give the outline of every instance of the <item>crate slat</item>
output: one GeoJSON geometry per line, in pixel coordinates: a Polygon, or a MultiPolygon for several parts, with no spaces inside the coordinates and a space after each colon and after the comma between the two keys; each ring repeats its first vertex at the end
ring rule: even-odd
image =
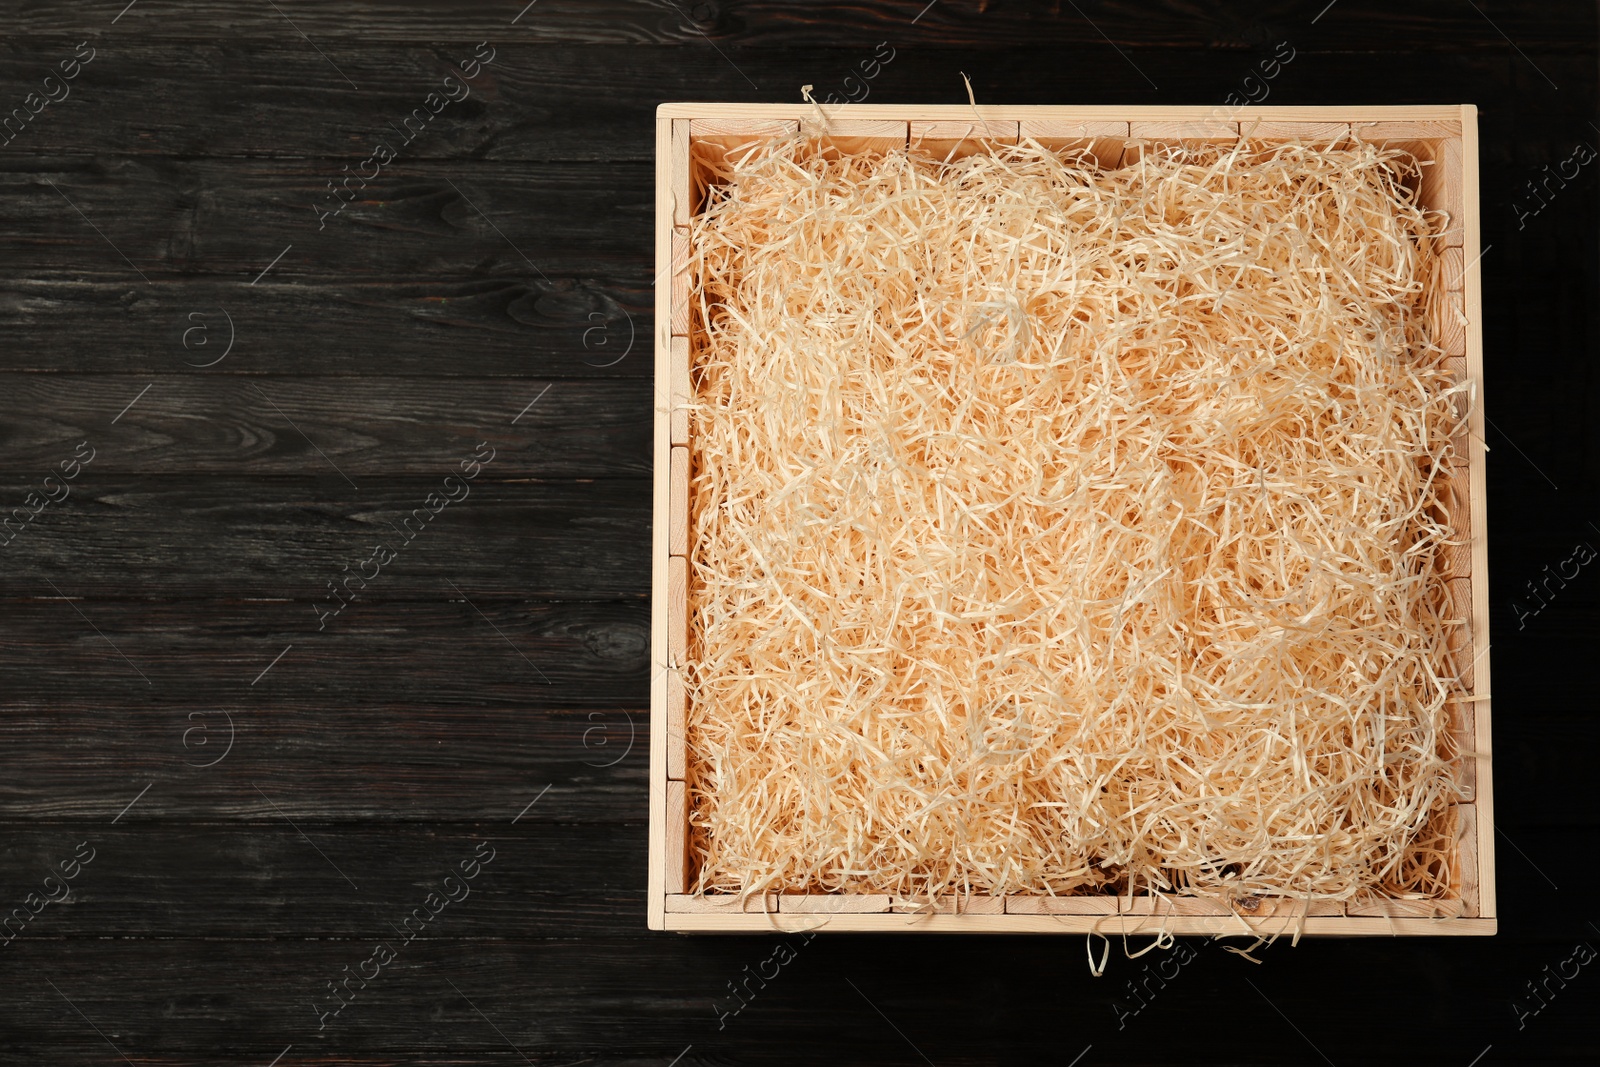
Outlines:
{"type": "Polygon", "coordinates": [[[1321,144],[1340,141],[1350,136],[1351,126],[1346,122],[1289,121],[1261,119],[1238,122],[1240,136],[1246,139],[1276,141],[1296,141],[1321,144]]]}
{"type": "Polygon", "coordinates": [[[975,118],[966,122],[954,120],[910,121],[908,136],[912,146],[937,159],[956,159],[988,150],[988,145],[1014,145],[1019,141],[1018,122],[1014,120],[985,121],[975,118]]]}
{"type": "Polygon", "coordinates": [[[1135,121],[1130,123],[1130,140],[1123,150],[1121,166],[1130,166],[1137,163],[1142,156],[1146,145],[1161,146],[1178,145],[1193,146],[1211,144],[1225,145],[1237,142],[1240,138],[1240,124],[1236,121],[1228,121],[1214,118],[1178,121],[1135,121]]]}
{"type": "Polygon", "coordinates": [[[1468,802],[1475,800],[1477,784],[1477,762],[1474,711],[1472,701],[1456,700],[1449,704],[1450,732],[1460,755],[1457,764],[1457,776],[1468,802]]]}
{"type": "Polygon", "coordinates": [[[685,780],[687,767],[687,711],[686,690],[680,669],[672,668],[667,671],[667,776],[669,780],[685,780]]]}
{"type": "MultiPolygon", "coordinates": [[[[918,918],[878,914],[838,914],[816,929],[827,932],[1008,934],[1033,933],[1096,933],[1110,937],[1121,935],[1148,935],[1162,930],[1174,935],[1253,939],[1259,936],[1284,935],[1381,937],[1406,936],[1491,936],[1498,930],[1494,917],[1468,918],[1353,917],[1349,916],[1272,917],[1261,921],[1234,916],[1096,916],[1012,914],[1000,915],[935,915],[918,918]]],[[[664,928],[684,932],[773,932],[770,915],[669,915],[664,928]]]]}
{"type": "MultiPolygon", "coordinates": [[[[1464,422],[1461,431],[1452,440],[1449,462],[1452,467],[1456,468],[1454,476],[1465,480],[1469,479],[1469,467],[1472,458],[1469,423],[1464,422]]],[[[1453,383],[1459,384],[1468,381],[1468,363],[1465,357],[1448,357],[1442,362],[1453,383]]],[[[1454,403],[1452,410],[1456,418],[1460,418],[1462,407],[1470,402],[1470,395],[1461,395],[1454,403]]]]}
{"type": "Polygon", "coordinates": [[[682,894],[688,890],[688,809],[686,785],[682,782],[669,780],[666,784],[666,887],[668,894],[682,894]]]}
{"type": "Polygon", "coordinates": [[[672,117],[658,112],[656,124],[656,190],[655,275],[653,317],[655,383],[653,393],[652,447],[653,451],[652,496],[650,642],[650,746],[646,921],[651,930],[665,930],[667,782],[666,733],[666,613],[662,591],[666,585],[667,560],[665,532],[653,518],[664,507],[667,490],[666,450],[670,447],[667,407],[668,332],[664,325],[670,320],[670,285],[659,284],[669,269],[672,255],[671,239],[674,209],[671,199],[675,164],[684,162],[672,153],[672,117]]]}
{"type": "Polygon", "coordinates": [[[1423,900],[1381,899],[1350,905],[1344,914],[1351,917],[1411,918],[1431,920],[1462,917],[1466,911],[1461,900],[1423,900]]]}
{"type": "Polygon", "coordinates": [[[693,894],[681,893],[667,895],[665,911],[676,914],[731,915],[769,915],[778,913],[777,900],[772,896],[753,896],[741,902],[739,894],[693,894]]]}
{"type": "Polygon", "coordinates": [[[1439,293],[1430,301],[1429,310],[1430,328],[1436,342],[1448,356],[1465,356],[1467,319],[1465,315],[1463,294],[1457,290],[1439,293]]]}
{"type": "Polygon", "coordinates": [[[1114,896],[1103,894],[1076,896],[1049,896],[1011,895],[1004,898],[1006,914],[1018,915],[1115,915],[1118,911],[1118,899],[1114,896]]]}
{"type": "Polygon", "coordinates": [[[693,396],[689,367],[689,339],[685,336],[673,336],[670,343],[669,395],[670,400],[671,442],[675,446],[689,444],[690,411],[687,406],[692,402],[693,396]]]}
{"type": "Polygon", "coordinates": [[[674,227],[688,227],[693,211],[690,148],[690,120],[676,119],[671,123],[672,147],[672,167],[671,190],[674,227]]]}
{"type": "Polygon", "coordinates": [[[779,911],[784,912],[818,914],[872,913],[889,913],[892,899],[886,894],[786,894],[779,896],[779,911]]]}
{"type": "Polygon", "coordinates": [[[1461,247],[1446,247],[1437,254],[1435,269],[1437,273],[1436,284],[1446,291],[1462,291],[1464,283],[1464,255],[1461,247]]]}
{"type": "Polygon", "coordinates": [[[1451,524],[1451,540],[1456,543],[1439,546],[1436,555],[1436,570],[1445,577],[1466,579],[1470,577],[1472,564],[1472,531],[1468,480],[1458,473],[1441,484],[1441,497],[1451,524]]]}
{"type": "Polygon", "coordinates": [[[819,137],[826,150],[846,154],[887,151],[906,147],[909,142],[909,121],[882,119],[830,119],[826,126],[806,124],[806,134],[819,137]]]}
{"type": "Polygon", "coordinates": [[[671,300],[670,311],[671,333],[676,336],[685,336],[689,333],[690,315],[689,293],[690,289],[690,247],[688,230],[682,227],[673,229],[672,236],[671,270],[672,274],[670,285],[671,300]]]}
{"type": "Polygon", "coordinates": [[[1246,919],[1288,918],[1341,916],[1345,914],[1344,902],[1325,900],[1308,900],[1301,898],[1248,898],[1235,903],[1234,914],[1246,919]]]}
{"type": "Polygon", "coordinates": [[[1447,642],[1459,687],[1464,694],[1474,694],[1475,653],[1472,632],[1473,613],[1472,608],[1472,578],[1450,578],[1446,583],[1449,593],[1451,619],[1460,623],[1449,628],[1447,642]]]}
{"type": "Polygon", "coordinates": [[[1124,147],[1129,137],[1130,124],[1126,121],[1051,119],[1041,118],[1020,121],[1019,126],[1019,138],[1034,140],[1047,149],[1063,153],[1084,152],[1093,157],[1102,170],[1112,170],[1120,165],[1124,147]]]}
{"type": "Polygon", "coordinates": [[[669,507],[669,555],[685,557],[688,553],[689,529],[689,450],[685,447],[674,447],[672,451],[670,476],[671,496],[669,507]]]}
{"type": "Polygon", "coordinates": [[[1149,140],[1161,142],[1178,142],[1189,141],[1226,143],[1240,139],[1240,122],[1215,118],[1206,118],[1193,120],[1167,121],[1135,121],[1130,123],[1129,137],[1134,140],[1149,140]]]}
{"type": "Polygon", "coordinates": [[[1356,120],[1351,123],[1354,132],[1364,140],[1375,142],[1440,140],[1458,138],[1462,135],[1462,125],[1459,118],[1438,118],[1434,119],[1404,119],[1356,120]]]}
{"type": "Polygon", "coordinates": [[[926,903],[895,902],[890,910],[896,914],[923,916],[964,914],[969,915],[999,915],[1005,913],[1005,898],[1000,896],[974,895],[941,901],[931,906],[926,903]]]}
{"type": "Polygon", "coordinates": [[[672,666],[679,667],[686,661],[687,631],[687,562],[684,556],[670,556],[668,560],[667,593],[667,611],[668,647],[672,666]]]}
{"type": "Polygon", "coordinates": [[[716,160],[726,159],[730,156],[736,157],[749,145],[771,138],[793,137],[799,134],[800,122],[795,118],[715,117],[689,118],[690,152],[702,154],[716,160]]]}
{"type": "Polygon", "coordinates": [[[1477,835],[1476,805],[1468,803],[1456,805],[1457,822],[1455,880],[1455,887],[1463,908],[1463,915],[1476,916],[1480,914],[1479,893],[1479,879],[1475,843],[1477,835]]]}

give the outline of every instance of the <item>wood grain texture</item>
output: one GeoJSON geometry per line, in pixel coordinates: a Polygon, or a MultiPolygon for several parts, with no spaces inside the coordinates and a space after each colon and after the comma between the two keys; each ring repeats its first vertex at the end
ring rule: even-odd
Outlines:
{"type": "Polygon", "coordinates": [[[990,145],[1016,144],[1019,138],[1017,121],[988,121],[974,119],[965,122],[955,121],[910,121],[909,126],[909,141],[913,147],[938,159],[958,159],[975,152],[988,151],[990,145]]]}
{"type": "Polygon", "coordinates": [[[1116,168],[1121,162],[1124,146],[1129,136],[1130,122],[1108,119],[1079,121],[1033,118],[1019,121],[1020,136],[1037,141],[1043,146],[1059,152],[1086,152],[1094,157],[1100,167],[1107,170],[1116,168]]]}
{"type": "Polygon", "coordinates": [[[319,630],[319,610],[333,604],[325,579],[340,572],[336,567],[284,584],[296,600],[148,601],[82,600],[98,591],[89,583],[66,574],[54,579],[63,597],[11,601],[3,625],[8,655],[32,666],[9,680],[7,698],[14,703],[107,701],[116,706],[228,706],[258,701],[306,706],[416,701],[439,707],[642,708],[649,669],[645,603],[640,599],[612,602],[521,601],[475,585],[439,581],[437,601],[393,605],[358,598],[319,630]],[[289,644],[295,646],[258,682],[254,681],[289,644]]]}
{"type": "Polygon", "coordinates": [[[906,147],[909,140],[909,121],[893,119],[830,118],[825,126],[819,123],[802,123],[802,127],[808,135],[820,136],[828,149],[838,153],[884,152],[906,147]]]}
{"type": "Polygon", "coordinates": [[[96,454],[84,477],[111,474],[190,474],[307,475],[339,481],[358,501],[362,477],[407,474],[447,477],[487,441],[494,453],[484,470],[493,478],[638,476],[649,473],[650,382],[638,380],[550,382],[479,378],[442,385],[429,379],[365,378],[358,383],[333,378],[172,375],[160,378],[100,375],[87,377],[0,373],[0,472],[50,471],[86,440],[96,454]]]}
{"type": "Polygon", "coordinates": [[[672,230],[670,295],[671,303],[670,328],[673,336],[685,336],[689,333],[691,321],[690,292],[690,246],[688,230],[682,227],[677,227],[672,230]]]}
{"type": "Polygon", "coordinates": [[[327,183],[353,161],[350,156],[282,162],[129,158],[104,168],[88,156],[32,159],[0,153],[0,262],[30,264],[30,270],[86,272],[123,281],[135,294],[159,281],[197,272],[229,277],[247,286],[269,268],[272,279],[366,273],[436,277],[466,270],[533,283],[594,269],[595,257],[639,255],[649,227],[651,167],[641,162],[612,163],[614,185],[606,212],[593,211],[594,174],[580,163],[502,163],[475,168],[465,175],[457,165],[416,161],[364,189],[355,186],[341,215],[322,217],[334,202],[327,183]]]}
{"type": "MultiPolygon", "coordinates": [[[[451,58],[485,36],[557,44],[672,45],[709,63],[717,60],[710,44],[726,49],[758,48],[768,53],[802,45],[828,45],[850,54],[892,33],[896,44],[998,49],[1023,41],[1087,52],[1087,44],[1159,49],[1208,48],[1229,56],[1261,42],[1264,28],[1293,26],[1314,39],[1304,47],[1337,50],[1385,48],[1435,53],[1498,52],[1506,42],[1485,20],[1449,4],[1429,3],[1397,10],[1372,0],[1352,4],[1342,20],[1318,19],[1315,31],[1303,30],[1318,11],[1280,0],[1248,7],[1198,8],[1169,0],[1149,5],[1084,9],[1061,6],[937,5],[930,9],[918,0],[829,0],[800,7],[777,0],[727,0],[695,6],[663,7],[645,0],[606,0],[578,5],[550,5],[522,13],[522,7],[474,0],[452,7],[446,17],[424,0],[380,5],[361,3],[333,8],[302,0],[244,14],[217,0],[202,0],[176,20],[136,7],[116,23],[116,34],[134,40],[214,40],[218,26],[264,41],[296,40],[295,27],[324,46],[357,41],[462,42],[444,54],[451,58]]],[[[1495,24],[1525,51],[1582,52],[1589,41],[1582,29],[1593,26],[1594,11],[1572,3],[1541,5],[1523,0],[1493,8],[1495,24]]],[[[52,37],[82,29],[107,32],[117,12],[67,25],[58,9],[40,0],[18,3],[13,34],[52,37]]],[[[333,69],[325,69],[319,84],[349,92],[333,69]]],[[[358,86],[377,69],[348,71],[358,86]]]]}
{"type": "MultiPolygon", "coordinates": [[[[806,132],[805,149],[831,157],[896,149],[913,122],[922,130],[953,132],[956,120],[948,107],[845,106],[812,121],[798,105],[676,104],[658,107],[657,256],[668,250],[675,279],[670,297],[674,334],[690,328],[678,311],[687,302],[676,279],[691,253],[687,231],[673,225],[675,212],[670,190],[681,182],[683,161],[669,150],[670,125],[688,118],[691,130],[754,130],[792,117],[806,132]]],[[[1452,140],[1386,141],[1381,144],[1405,148],[1432,171],[1401,173],[1396,182],[1412,181],[1423,203],[1441,203],[1440,187],[1456,190],[1457,203],[1472,202],[1470,179],[1463,171],[1462,132],[1471,140],[1476,128],[1476,112],[1465,104],[1457,108],[1253,108],[1243,121],[1255,126],[1267,120],[1289,126],[1338,117],[1346,121],[1331,132],[1341,138],[1355,121],[1398,137],[1425,136],[1436,130],[1455,131],[1452,140]]],[[[668,666],[678,669],[688,663],[688,563],[687,448],[664,449],[666,434],[657,444],[655,526],[669,529],[665,546],[656,544],[655,599],[667,607],[654,641],[667,649],[668,666]]],[[[1485,623],[1482,592],[1474,602],[1470,560],[1464,577],[1445,577],[1462,569],[1456,543],[1437,554],[1441,573],[1432,576],[1445,596],[1439,622],[1457,698],[1476,698],[1473,672],[1485,623]]],[[[1138,166],[1144,152],[1169,146],[1238,145],[1242,123],[1181,108],[1126,108],[1128,136],[1120,157],[1124,167],[1138,166]]],[[[1016,121],[1019,137],[1024,127],[1047,135],[1076,134],[1084,144],[1115,127],[1089,128],[1110,109],[1076,106],[991,108],[987,115],[972,104],[976,119],[985,123],[1016,121]]],[[[981,898],[967,915],[953,901],[924,905],[892,900],[890,912],[957,920],[949,930],[1001,932],[1041,929],[1026,912],[1008,913],[1001,898],[981,898]],[[1015,916],[1011,923],[985,921],[988,916],[1015,916]]],[[[1278,912],[1278,904],[1251,900],[1245,916],[1224,901],[1174,895],[1132,897],[1118,904],[1118,915],[1179,919],[1203,917],[1265,918],[1278,912]]],[[[1430,339],[1451,358],[1464,357],[1471,323],[1462,291],[1444,288],[1437,270],[1427,297],[1430,339]]],[[[1363,915],[1392,919],[1461,917],[1460,902],[1394,900],[1371,891],[1362,893],[1363,915]]],[[[734,932],[749,928],[740,914],[713,907],[663,913],[664,928],[652,910],[652,928],[734,932]]],[[[673,810],[673,790],[683,788],[664,773],[670,760],[659,742],[652,752],[653,810],[673,810]]],[[[1319,915],[1318,933],[1365,933],[1356,914],[1347,910],[1319,915]]],[[[1429,504],[1458,536],[1459,487],[1446,486],[1446,500],[1429,504]]],[[[664,332],[657,350],[658,369],[673,381],[673,357],[664,332]]],[[[846,929],[888,932],[893,924],[860,914],[846,929]]],[[[652,872],[651,909],[678,890],[669,877],[666,889],[652,872]]],[[[669,864],[676,863],[678,831],[670,819],[666,828],[669,864]]],[[[1445,932],[1489,933],[1491,924],[1468,923],[1445,932]]],[[[667,430],[667,407],[658,397],[657,431],[667,430]]],[[[1481,478],[1482,454],[1470,456],[1470,477],[1481,478]]],[[[1458,541],[1470,546],[1475,522],[1458,541]]],[[[1215,932],[1202,924],[1178,932],[1215,932]]],[[[653,702],[658,717],[665,715],[660,701],[653,702]]],[[[1242,921],[1239,931],[1248,934],[1252,926],[1242,921]]]]}
{"type": "Polygon", "coordinates": [[[690,527],[690,516],[689,473],[690,463],[689,448],[676,447],[672,449],[671,466],[671,495],[669,503],[669,527],[668,548],[669,554],[679,556],[687,555],[689,551],[690,527]]]}
{"type": "MultiPolygon", "coordinates": [[[[466,498],[444,510],[400,552],[398,526],[412,515],[439,486],[433,478],[369,481],[358,494],[336,476],[258,479],[216,474],[198,485],[193,475],[100,475],[92,465],[71,485],[71,495],[48,508],[0,548],[8,597],[53,597],[56,587],[90,590],[96,598],[184,598],[205,599],[310,597],[327,600],[326,582],[358,574],[378,542],[388,546],[399,558],[363,589],[359,580],[351,585],[370,601],[438,600],[452,581],[463,587],[517,591],[521,596],[588,600],[648,595],[648,557],[637,531],[651,521],[644,478],[540,483],[476,480],[466,498]]],[[[40,488],[35,478],[0,477],[0,518],[40,488]]]]}
{"type": "Polygon", "coordinates": [[[222,376],[279,373],[314,376],[524,377],[569,378],[647,377],[652,270],[642,255],[599,262],[550,281],[506,269],[437,279],[331,276],[278,279],[277,268],[253,287],[222,277],[161,278],[152,284],[70,272],[0,275],[0,328],[9,343],[0,347],[0,372],[222,376]]]}
{"type": "MultiPolygon", "coordinates": [[[[1593,1057],[1577,984],[1520,1032],[1507,1001],[1588,932],[1569,897],[1588,880],[1594,819],[1579,755],[1599,744],[1585,664],[1600,633],[1600,601],[1586,570],[1523,629],[1508,603],[1588,532],[1596,421],[1589,354],[1599,221],[1591,188],[1579,182],[1519,228],[1519,190],[1590,137],[1581,104],[1596,97],[1596,14],[1591,4],[1336,4],[1089,6],[904,1],[511,3],[152,4],[75,7],[25,0],[7,9],[0,90],[13,108],[85,38],[99,55],[0,155],[0,485],[21,492],[87,433],[101,452],[73,493],[0,552],[0,752],[0,911],[15,906],[75,840],[102,846],[67,905],[48,907],[4,953],[0,1047],[16,1063],[212,1065],[574,1064],[1041,1063],[1168,1063],[1174,1029],[1212,1026],[1265,995],[1335,1063],[1366,1062],[1376,1041],[1426,1065],[1497,1062],[1582,1063],[1593,1057]],[[639,561],[658,532],[646,516],[652,416],[671,396],[597,389],[560,414],[552,409],[577,379],[652,379],[656,336],[652,109],[662,100],[797,101],[802,83],[825,93],[884,41],[898,53],[871,85],[871,104],[940,101],[970,119],[961,70],[988,104],[1188,104],[1208,115],[1280,39],[1297,51],[1272,84],[1271,104],[1477,100],[1484,137],[1463,130],[1464,202],[1482,205],[1462,236],[1468,375],[1493,385],[1492,428],[1475,412],[1471,447],[1495,449],[1471,485],[1475,527],[1494,530],[1499,721],[1474,723],[1484,806],[1500,770],[1502,823],[1522,851],[1503,849],[1508,912],[1497,939],[1395,939],[1390,919],[1364,920],[1370,939],[1263,948],[1261,967],[1215,952],[1122,1028],[1128,985],[1170,957],[1113,958],[1107,982],[1064,964],[1060,937],[929,938],[963,916],[907,917],[901,939],[780,936],[757,914],[746,937],[651,936],[644,928],[647,696],[668,677],[652,664],[639,561]],[[314,598],[375,523],[550,384],[466,503],[448,508],[361,600],[317,634],[314,598]],[[488,835],[499,855],[473,890],[321,1032],[311,999],[361,961],[458,848],[488,835]],[[469,100],[449,106],[355,202],[321,228],[313,205],[480,40],[498,50],[469,100]],[[219,307],[234,316],[238,345],[213,369],[182,341],[200,312],[215,343],[219,307]],[[729,983],[757,972],[781,939],[800,954],[736,1016],[729,983]],[[194,733],[221,710],[234,715],[238,741],[222,763],[202,770],[194,733]],[[258,383],[362,488],[354,490],[248,388],[258,383]],[[1372,974],[1408,992],[1403,1013],[1371,1012],[1372,974]],[[146,686],[93,625],[157,684],[146,686]],[[318,848],[362,887],[353,893],[318,848]]],[[[1321,1058],[1263,1009],[1260,1039],[1185,1048],[1195,1065],[1321,1058]]],[[[1487,644],[1488,583],[1474,582],[1475,638],[1487,644]]],[[[1492,863],[1497,835],[1479,822],[1480,853],[1492,863]]],[[[1034,915],[1041,933],[1078,918],[1034,915]]]]}
{"type": "Polygon", "coordinates": [[[517,826],[549,820],[603,827],[644,821],[645,719],[641,712],[517,699],[471,703],[433,699],[419,693],[424,678],[444,664],[421,664],[411,682],[371,687],[369,697],[267,696],[263,688],[278,670],[295,665],[296,647],[254,688],[248,676],[232,696],[188,703],[183,693],[162,692],[163,699],[115,697],[87,705],[67,697],[25,697],[9,703],[3,732],[11,781],[29,784],[0,794],[0,815],[13,827],[59,821],[97,833],[125,810],[118,828],[145,824],[153,835],[191,821],[217,823],[216,832],[252,833],[234,822],[259,824],[290,819],[303,827],[323,824],[335,839],[364,825],[370,829],[455,823],[510,823],[530,801],[539,798],[517,826]]]}
{"type": "Polygon", "coordinates": [[[687,785],[683,782],[669,780],[666,784],[666,861],[665,886],[667,895],[682,894],[688,891],[691,874],[688,851],[688,827],[689,809],[687,799],[687,785]]]}
{"type": "Polygon", "coordinates": [[[685,663],[688,640],[687,561],[684,556],[672,556],[668,561],[667,597],[668,631],[668,649],[671,663],[675,666],[685,663]]]}
{"type": "MultiPolygon", "coordinates": [[[[644,848],[644,822],[567,821],[566,813],[580,810],[570,802],[560,814],[543,810],[555,793],[546,794],[514,826],[511,821],[538,790],[507,794],[503,817],[477,822],[314,821],[292,814],[294,825],[257,798],[262,814],[223,821],[195,810],[182,836],[171,833],[172,804],[161,782],[140,803],[159,800],[167,807],[164,819],[127,817],[113,828],[108,819],[29,823],[8,836],[7,861],[15,869],[50,869],[80,841],[90,841],[95,858],[72,883],[71,904],[48,909],[31,922],[22,938],[153,937],[339,938],[367,940],[394,936],[392,928],[450,875],[463,882],[461,862],[492,854],[440,919],[437,933],[460,938],[495,938],[514,925],[527,937],[631,938],[613,919],[617,911],[643,913],[643,892],[636,875],[644,848]],[[580,852],[605,863],[599,871],[560,861],[561,856],[580,852]]],[[[263,793],[282,805],[287,784],[261,779],[263,793]]],[[[248,782],[234,781],[235,788],[256,795],[248,782]]]]}
{"type": "Polygon", "coordinates": [[[674,336],[670,344],[670,359],[669,382],[671,409],[671,443],[675,446],[689,444],[691,414],[687,407],[693,402],[694,395],[690,374],[689,338],[674,336]]]}
{"type": "Polygon", "coordinates": [[[667,672],[667,778],[677,780],[685,780],[687,764],[687,701],[686,690],[681,672],[674,669],[667,672]]]}

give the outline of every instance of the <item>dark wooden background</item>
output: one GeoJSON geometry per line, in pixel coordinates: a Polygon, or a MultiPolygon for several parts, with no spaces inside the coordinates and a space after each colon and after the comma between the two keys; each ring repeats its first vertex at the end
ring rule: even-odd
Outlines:
{"type": "Polygon", "coordinates": [[[95,859],[0,952],[0,1061],[19,1064],[685,1064],[1482,1064],[1592,1062],[1600,968],[1568,962],[1599,941],[1594,786],[1600,562],[1552,590],[1537,613],[1524,587],[1599,537],[1596,162],[1535,200],[1526,187],[1599,138],[1595,6],[1494,0],[1189,4],[607,0],[191,3],[13,0],[0,8],[0,114],[20,105],[85,40],[94,60],[0,152],[0,512],[19,507],[86,440],[95,460],[0,551],[0,915],[20,906],[83,841],[95,859]],[[1268,948],[1255,964],[1206,944],[1163,987],[1147,955],[1090,978],[1080,938],[826,937],[810,943],[735,1016],[728,985],[769,960],[772,939],[648,934],[644,919],[654,106],[667,99],[798,100],[800,84],[880,102],[962,102],[966,71],[980,102],[1222,103],[1282,42],[1295,54],[1266,85],[1267,103],[1475,103],[1481,108],[1485,314],[1501,933],[1496,939],[1322,941],[1268,948]],[[468,101],[448,106],[349,207],[320,230],[314,205],[483,41],[495,50],[468,101]],[[482,440],[497,451],[467,500],[450,505],[324,630],[314,607],[453,472],[482,440]],[[330,992],[484,840],[494,862],[335,1017],[330,992]],[[863,83],[881,41],[894,56],[863,83]]]}

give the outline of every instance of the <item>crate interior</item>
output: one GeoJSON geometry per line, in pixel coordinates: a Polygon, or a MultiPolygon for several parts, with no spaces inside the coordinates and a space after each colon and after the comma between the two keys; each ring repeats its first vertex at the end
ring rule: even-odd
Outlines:
{"type": "MultiPolygon", "coordinates": [[[[936,159],[953,158],[1030,138],[1057,152],[1083,153],[1104,171],[1135,164],[1147,143],[1224,144],[1243,138],[1267,143],[1291,139],[1321,142],[1350,135],[1351,124],[1320,122],[1129,122],[1054,120],[920,121],[838,120],[815,143],[817,151],[847,153],[910,146],[936,159]]],[[[1433,862],[1449,865],[1453,894],[1445,900],[1375,902],[1364,906],[1318,903],[1308,906],[1268,897],[1235,902],[1236,914],[1254,918],[1283,914],[1443,917],[1477,915],[1472,857],[1477,833],[1471,797],[1475,774],[1470,637],[1457,655],[1458,686],[1464,699],[1453,702],[1452,752],[1468,790],[1469,802],[1455,806],[1457,855],[1437,857],[1433,862]]],[[[1445,123],[1357,124],[1363,140],[1403,149],[1423,164],[1421,176],[1409,175],[1403,182],[1427,208],[1447,212],[1450,222],[1434,239],[1439,266],[1431,283],[1448,331],[1460,315],[1464,277],[1460,130],[1445,123]]],[[[695,878],[691,857],[679,864],[689,809],[682,686],[669,684],[669,720],[677,727],[670,748],[667,818],[679,852],[669,853],[668,910],[718,912],[730,909],[835,914],[916,912],[926,909],[879,894],[773,894],[740,902],[721,894],[686,895],[695,878]]],[[[682,267],[687,254],[687,222],[702,210],[716,161],[757,139],[799,133],[800,120],[732,121],[690,120],[674,183],[680,206],[674,218],[673,344],[683,349],[682,363],[693,366],[695,339],[682,267]]],[[[1208,899],[1115,896],[1109,893],[1068,897],[968,897],[949,906],[971,914],[1164,915],[1226,915],[1226,907],[1208,899]]],[[[1462,463],[1451,480],[1451,520],[1464,544],[1471,539],[1466,443],[1456,449],[1462,463]]],[[[1464,546],[1449,563],[1452,592],[1470,619],[1470,553],[1464,546]]],[[[677,508],[686,509],[683,487],[690,481],[693,447],[673,451],[673,496],[677,508]]],[[[668,609],[678,617],[687,616],[685,564],[674,558],[676,598],[668,609]]],[[[1466,375],[1464,333],[1445,346],[1459,364],[1458,378],[1466,375]]],[[[686,511],[673,517],[674,538],[689,525],[686,511]]],[[[691,444],[676,426],[674,445],[691,444]]],[[[693,388],[679,374],[675,389],[693,388]]],[[[671,551],[688,553],[687,545],[677,544],[671,551]]]]}

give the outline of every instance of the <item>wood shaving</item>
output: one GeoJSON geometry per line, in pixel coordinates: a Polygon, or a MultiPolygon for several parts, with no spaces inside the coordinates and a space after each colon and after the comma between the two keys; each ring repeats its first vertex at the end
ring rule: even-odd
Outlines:
{"type": "Polygon", "coordinates": [[[1456,783],[1449,726],[1451,610],[1434,556],[1451,537],[1440,494],[1466,409],[1425,317],[1440,217],[1418,205],[1411,157],[1354,139],[1335,144],[1146,145],[1141,160],[1116,170],[1029,142],[946,162],[915,150],[844,154],[805,134],[702,160],[714,179],[692,227],[693,361],[688,743],[695,892],[884,893],[923,904],[973,894],[1146,894],[1309,901],[1449,896],[1456,783]]]}

